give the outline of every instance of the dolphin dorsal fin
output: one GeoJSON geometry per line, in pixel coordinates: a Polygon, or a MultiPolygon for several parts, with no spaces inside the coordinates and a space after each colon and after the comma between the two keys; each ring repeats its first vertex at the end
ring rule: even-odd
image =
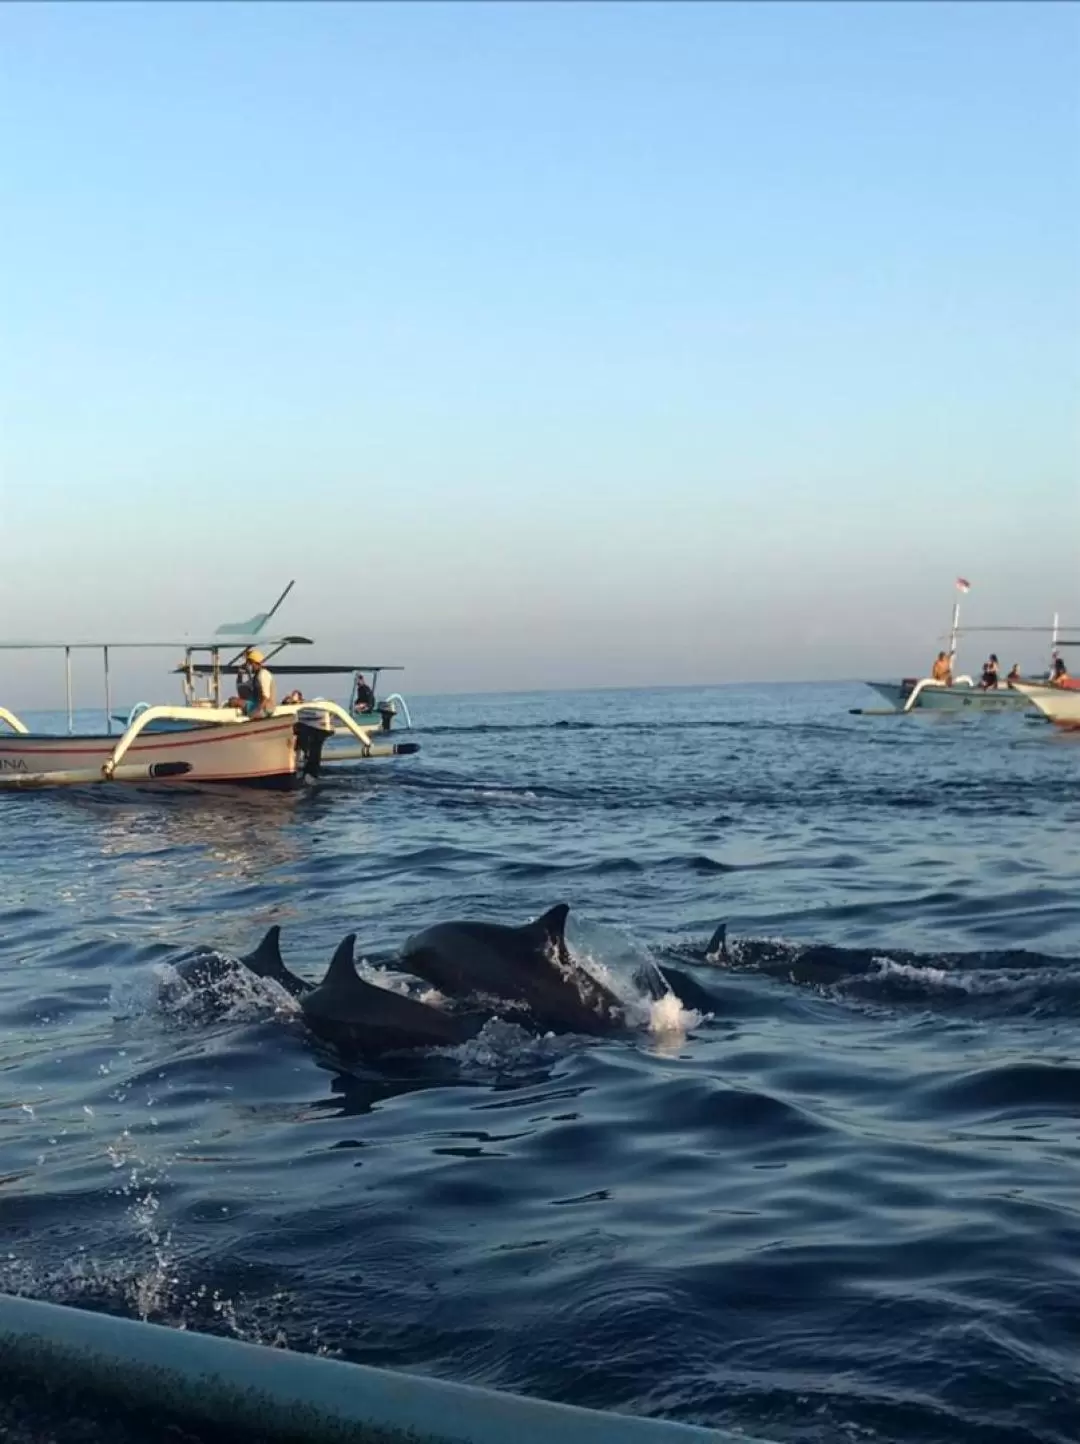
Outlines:
{"type": "Polygon", "coordinates": [[[715,930],[705,950],[705,958],[710,961],[729,960],[727,945],[727,922],[721,922],[715,930]]]}
{"type": "Polygon", "coordinates": [[[340,985],[358,980],[354,954],[356,934],[352,933],[346,936],[335,951],[322,985],[340,985]]]}
{"type": "Polygon", "coordinates": [[[565,942],[564,936],[566,923],[570,907],[565,903],[560,903],[551,908],[528,926],[548,941],[561,948],[565,942]]]}
{"type": "Polygon", "coordinates": [[[261,959],[284,967],[280,949],[280,938],[281,930],[280,925],[275,924],[270,927],[255,951],[255,956],[261,959]]]}

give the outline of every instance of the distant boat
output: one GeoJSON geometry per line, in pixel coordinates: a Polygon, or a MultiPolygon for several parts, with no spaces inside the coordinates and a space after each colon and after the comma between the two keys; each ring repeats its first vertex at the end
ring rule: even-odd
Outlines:
{"type": "MultiPolygon", "coordinates": [[[[1031,711],[1034,699],[1027,694],[1028,685],[1041,685],[1032,678],[1019,685],[1008,683],[1003,677],[997,687],[985,687],[968,675],[958,675],[947,684],[928,676],[905,678],[898,682],[866,682],[889,706],[889,713],[906,714],[914,711],[1002,713],[1031,711]]],[[[947,656],[955,659],[959,637],[972,632],[1049,634],[1052,646],[1057,646],[1060,624],[1056,614],[1051,628],[1006,626],[961,629],[959,624],[960,604],[958,598],[954,603],[947,656]]],[[[961,577],[956,584],[959,592],[966,593],[970,585],[961,577]]],[[[858,713],[868,709],[852,709],[858,713]]]]}

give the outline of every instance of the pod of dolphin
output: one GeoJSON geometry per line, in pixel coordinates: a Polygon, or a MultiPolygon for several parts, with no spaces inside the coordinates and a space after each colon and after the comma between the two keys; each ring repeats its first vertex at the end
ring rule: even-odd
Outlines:
{"type": "MultiPolygon", "coordinates": [[[[298,1001],[303,1018],[312,1034],[344,1052],[370,1055],[420,1048],[454,1046],[474,1038],[488,1020],[509,1010],[516,1024],[541,1033],[608,1034],[630,1026],[625,1003],[576,959],[564,940],[569,905],[561,902],[532,922],[517,927],[473,920],[437,923],[408,938],[400,956],[402,969],[442,993],[451,1006],[444,1008],[361,978],[355,963],[356,934],[346,936],[336,950],[324,978],[316,985],[293,973],[282,960],[279,925],[270,928],[254,951],[233,961],[216,952],[200,952],[177,965],[177,972],[191,988],[212,986],[239,967],[281,986],[298,1001]]],[[[687,989],[702,990],[682,973],[647,962],[637,968],[633,981],[639,992],[654,1000],[671,993],[674,981],[684,1002],[687,989]]],[[[724,925],[720,925],[706,950],[707,959],[726,955],[724,925]]]]}

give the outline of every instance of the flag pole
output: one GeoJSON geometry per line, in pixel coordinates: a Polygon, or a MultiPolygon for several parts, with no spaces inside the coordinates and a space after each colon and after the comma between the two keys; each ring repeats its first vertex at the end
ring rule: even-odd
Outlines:
{"type": "Polygon", "coordinates": [[[959,625],[960,604],[958,596],[954,603],[950,635],[950,640],[949,659],[951,664],[956,654],[958,629],[959,625]]]}
{"type": "MultiPolygon", "coordinates": [[[[959,629],[960,601],[958,595],[954,603],[950,636],[950,644],[949,659],[951,664],[956,654],[957,640],[959,629]]],[[[964,594],[971,588],[966,579],[958,577],[955,584],[958,594],[964,594]]]]}

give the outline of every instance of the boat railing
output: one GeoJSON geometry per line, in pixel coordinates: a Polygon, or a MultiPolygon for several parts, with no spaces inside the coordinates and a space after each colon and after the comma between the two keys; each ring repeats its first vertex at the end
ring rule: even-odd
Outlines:
{"type": "Polygon", "coordinates": [[[902,709],[903,713],[908,713],[915,707],[919,698],[923,691],[929,688],[940,688],[946,684],[932,678],[922,678],[917,682],[908,695],[902,709]]]}
{"type": "Polygon", "coordinates": [[[336,719],[343,725],[333,729],[336,736],[347,733],[355,737],[364,750],[364,755],[374,755],[370,750],[373,746],[372,733],[381,729],[375,721],[369,726],[364,726],[356,722],[349,712],[339,704],[329,699],[317,698],[306,700],[302,703],[277,707],[274,715],[296,715],[302,712],[320,712],[336,719]]]}
{"type": "Polygon", "coordinates": [[[907,714],[915,707],[923,690],[943,688],[948,686],[974,688],[974,680],[968,675],[964,674],[953,678],[949,684],[933,678],[922,678],[914,686],[906,698],[902,711],[907,714]]]}
{"type": "Polygon", "coordinates": [[[15,733],[24,735],[28,734],[29,729],[21,722],[22,721],[6,708],[0,707],[0,722],[6,725],[15,733]]]}
{"type": "Polygon", "coordinates": [[[163,705],[147,707],[136,716],[130,719],[111,756],[102,766],[102,775],[110,780],[126,753],[142,732],[156,721],[186,721],[197,723],[239,724],[243,720],[234,709],[163,705]]]}
{"type": "Polygon", "coordinates": [[[405,717],[406,729],[412,730],[411,718],[407,704],[401,694],[395,692],[384,699],[384,704],[393,703],[399,703],[405,717]]]}

